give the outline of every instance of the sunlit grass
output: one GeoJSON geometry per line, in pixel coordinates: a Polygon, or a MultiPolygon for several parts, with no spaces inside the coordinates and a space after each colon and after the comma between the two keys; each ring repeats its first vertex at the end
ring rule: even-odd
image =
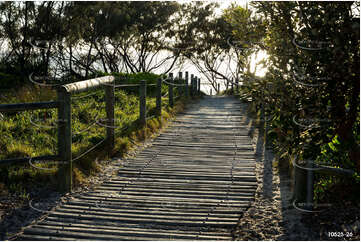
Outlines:
{"type": "MultiPolygon", "coordinates": [[[[56,155],[57,149],[57,109],[43,110],[9,113],[3,114],[4,118],[0,124],[0,159],[16,158],[49,155],[56,155]]],[[[155,117],[156,100],[154,92],[148,90],[147,105],[147,123],[145,127],[141,127],[138,122],[139,114],[139,96],[117,88],[115,94],[115,147],[110,155],[122,157],[139,143],[152,136],[162,128],[166,126],[167,121],[184,108],[183,100],[177,101],[174,108],[168,107],[168,98],[162,98],[162,118],[155,117]]],[[[99,126],[95,122],[106,118],[104,96],[104,91],[96,91],[96,95],[72,100],[72,158],[76,158],[101,141],[106,137],[106,128],[99,126]]],[[[62,166],[51,164],[44,162],[34,161],[34,165],[40,169],[35,168],[26,163],[22,165],[0,166],[0,185],[8,192],[22,192],[35,184],[42,186],[57,187],[62,180],[62,166]]],[[[86,183],[86,177],[99,171],[97,160],[107,159],[109,155],[104,143],[93,151],[73,162],[73,181],[76,186],[86,183]]],[[[56,93],[49,89],[25,87],[13,92],[11,101],[15,103],[22,102],[32,102],[56,100],[56,93]]],[[[92,93],[88,92],[74,97],[81,97],[92,93]]],[[[0,99],[0,103],[7,103],[8,99],[0,99]]]]}

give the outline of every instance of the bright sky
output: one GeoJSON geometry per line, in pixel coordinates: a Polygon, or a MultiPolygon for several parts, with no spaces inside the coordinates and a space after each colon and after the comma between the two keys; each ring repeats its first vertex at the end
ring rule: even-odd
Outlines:
{"type": "MultiPolygon", "coordinates": [[[[267,54],[264,52],[259,52],[257,56],[252,56],[251,61],[251,71],[253,71],[257,65],[256,76],[264,76],[266,72],[266,69],[259,65],[256,64],[263,59],[267,58],[267,54]]],[[[198,71],[192,63],[185,63],[184,65],[177,68],[173,70],[174,75],[177,76],[179,71],[183,72],[188,71],[189,75],[193,74],[201,78],[203,82],[207,82],[207,79],[201,74],[198,71]]],[[[222,14],[222,10],[226,9],[228,7],[233,3],[234,3],[243,7],[246,7],[246,4],[251,1],[247,0],[240,0],[220,1],[213,0],[205,2],[215,2],[219,3],[220,7],[216,10],[216,14],[218,15],[222,14]]],[[[208,85],[205,85],[201,87],[202,91],[209,94],[210,89],[208,85]]],[[[181,3],[190,2],[189,0],[178,0],[177,2],[181,3]]],[[[227,65],[225,61],[221,68],[227,68],[227,65]]],[[[221,88],[223,88],[223,83],[222,81],[221,88]]],[[[230,68],[232,69],[232,64],[230,64],[230,68]]],[[[0,56],[1,54],[1,49],[0,50],[0,56]]],[[[1,48],[1,43],[0,42],[0,46],[1,48]]],[[[160,72],[161,74],[161,69],[160,72]]]]}
{"type": "MultiPolygon", "coordinates": [[[[261,77],[265,75],[267,70],[267,69],[260,65],[257,65],[260,61],[268,57],[267,53],[264,51],[260,51],[257,55],[253,55],[251,58],[251,71],[255,70],[256,66],[257,67],[256,71],[256,75],[261,77]]],[[[213,0],[204,2],[215,2],[219,3],[220,7],[220,8],[216,10],[216,14],[218,15],[222,14],[222,10],[227,8],[233,3],[234,3],[243,7],[246,7],[246,4],[250,2],[249,0],[240,0],[222,1],[213,0]]],[[[197,71],[197,70],[192,64],[188,63],[176,70],[174,74],[177,75],[179,70],[180,71],[182,72],[187,71],[191,74],[191,73],[201,78],[203,82],[206,82],[206,78],[201,74],[197,71]]],[[[201,86],[202,91],[203,91],[208,94],[210,93],[210,87],[206,85],[205,86],[201,86]]],[[[176,2],[182,3],[191,2],[190,0],[179,0],[176,2]]],[[[224,89],[222,83],[221,85],[221,89],[224,89]]],[[[214,91],[213,89],[213,93],[214,95],[214,91]]]]}

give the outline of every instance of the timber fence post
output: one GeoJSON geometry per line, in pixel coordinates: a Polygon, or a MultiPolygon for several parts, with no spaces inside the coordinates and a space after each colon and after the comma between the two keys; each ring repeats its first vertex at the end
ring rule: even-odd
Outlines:
{"type": "MultiPolygon", "coordinates": [[[[314,171],[312,170],[307,170],[307,187],[306,204],[306,208],[309,210],[313,210],[314,206],[313,205],[314,187],[314,171]]],[[[307,167],[312,169],[313,167],[313,162],[310,160],[308,160],[307,165],[307,167]]]]}
{"type": "Polygon", "coordinates": [[[162,86],[162,78],[158,78],[157,81],[157,88],[156,105],[156,114],[157,116],[161,116],[162,102],[161,88],[162,86]]]}
{"type": "Polygon", "coordinates": [[[109,154],[111,153],[114,148],[114,128],[113,130],[114,124],[114,104],[115,100],[114,93],[114,86],[110,85],[105,87],[105,94],[106,106],[107,124],[107,128],[106,133],[107,137],[106,137],[108,145],[108,150],[109,154]]]}
{"type": "Polygon", "coordinates": [[[66,162],[63,176],[64,180],[62,190],[69,192],[73,191],[72,190],[72,156],[71,149],[72,143],[71,120],[71,94],[64,90],[60,89],[57,92],[58,100],[59,104],[58,113],[58,154],[63,161],[66,162]]]}
{"type": "Polygon", "coordinates": [[[190,88],[190,92],[192,98],[194,95],[194,76],[195,75],[191,74],[191,78],[190,83],[191,83],[190,88]]]}
{"type": "Polygon", "coordinates": [[[194,81],[194,87],[193,85],[194,89],[194,96],[197,96],[197,82],[198,78],[199,77],[195,76],[194,81]]]}
{"type": "Polygon", "coordinates": [[[218,82],[217,94],[221,93],[220,92],[220,84],[218,82]]]}
{"type": "Polygon", "coordinates": [[[140,83],[140,103],[140,118],[139,116],[140,123],[143,127],[146,123],[146,82],[145,80],[141,80],[140,83]]]}
{"type": "Polygon", "coordinates": [[[174,106],[173,93],[173,73],[169,73],[169,78],[168,80],[170,84],[168,86],[169,90],[168,88],[169,102],[169,106],[172,107],[174,106]]]}
{"type": "MultiPolygon", "coordinates": [[[[294,166],[294,185],[295,189],[294,192],[295,192],[294,196],[297,202],[300,203],[306,203],[307,199],[307,171],[296,166],[294,166]]],[[[293,162],[297,163],[297,159],[293,162]]],[[[296,159],[298,158],[294,158],[292,159],[296,159]]]]}
{"type": "Polygon", "coordinates": [[[185,95],[188,99],[189,97],[189,91],[188,76],[188,71],[186,71],[185,74],[185,95]]]}
{"type": "Polygon", "coordinates": [[[198,93],[199,97],[200,95],[200,90],[201,84],[201,80],[202,79],[198,78],[198,91],[197,89],[198,93]]]}
{"type": "Polygon", "coordinates": [[[236,82],[236,93],[238,96],[239,92],[239,80],[237,77],[236,82]]]}
{"type": "Polygon", "coordinates": [[[194,96],[198,96],[198,79],[197,75],[195,79],[194,77],[194,96]]]}
{"type": "MultiPolygon", "coordinates": [[[[179,84],[184,84],[183,81],[183,77],[182,72],[179,72],[179,77],[178,75],[179,79],[179,84]]],[[[180,89],[180,95],[185,96],[186,95],[185,92],[185,88],[181,89],[180,87],[181,91],[180,89]]]]}

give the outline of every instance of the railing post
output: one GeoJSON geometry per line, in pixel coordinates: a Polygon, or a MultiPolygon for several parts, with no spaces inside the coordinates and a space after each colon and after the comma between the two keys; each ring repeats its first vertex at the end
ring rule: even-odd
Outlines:
{"type": "Polygon", "coordinates": [[[198,78],[199,77],[195,76],[194,83],[194,96],[197,96],[197,82],[198,78]]]}
{"type": "Polygon", "coordinates": [[[191,74],[191,79],[190,92],[192,98],[194,95],[194,76],[195,75],[191,74]]]}
{"type": "Polygon", "coordinates": [[[186,71],[185,74],[185,94],[188,99],[189,97],[189,91],[188,76],[188,71],[186,71]]]}
{"type": "Polygon", "coordinates": [[[233,83],[234,79],[232,77],[231,89],[231,93],[233,96],[234,92],[234,84],[233,83]]]}
{"type": "Polygon", "coordinates": [[[72,143],[71,120],[71,94],[63,90],[58,90],[57,93],[59,105],[58,112],[58,154],[62,161],[67,162],[64,167],[65,167],[63,176],[64,180],[64,187],[61,189],[68,192],[72,192],[72,156],[71,149],[72,143]]]}
{"type": "Polygon", "coordinates": [[[218,82],[217,93],[218,95],[220,92],[220,84],[218,82]]]}
{"type": "Polygon", "coordinates": [[[239,80],[240,79],[236,78],[236,85],[237,83],[236,88],[236,94],[239,94],[239,80]]]}
{"type": "Polygon", "coordinates": [[[200,95],[201,79],[199,77],[198,80],[198,95],[200,95]]]}
{"type": "Polygon", "coordinates": [[[140,103],[140,118],[139,116],[140,123],[143,127],[146,123],[146,82],[145,80],[141,80],[140,83],[140,103]]]}
{"type": "Polygon", "coordinates": [[[174,106],[173,93],[173,85],[171,84],[175,83],[173,81],[173,73],[171,73],[170,72],[168,81],[170,84],[168,85],[169,91],[168,89],[169,101],[169,106],[172,107],[174,106]]]}
{"type": "MultiPolygon", "coordinates": [[[[184,84],[181,82],[182,78],[182,72],[179,72],[178,75],[178,81],[179,79],[178,83],[180,84],[184,84]]],[[[183,95],[184,94],[182,89],[181,91],[180,89],[180,94],[178,95],[183,95]]]]}
{"type": "MultiPolygon", "coordinates": [[[[313,170],[307,170],[307,189],[306,204],[306,208],[309,210],[313,210],[313,205],[314,187],[314,174],[313,170]]],[[[310,160],[308,160],[307,165],[307,167],[312,169],[313,167],[313,162],[310,160]]]]}
{"type": "Polygon", "coordinates": [[[110,85],[105,87],[105,92],[106,110],[107,120],[106,125],[107,123],[106,137],[108,144],[108,150],[109,154],[111,153],[114,148],[114,103],[115,99],[114,94],[114,86],[110,85]]]}
{"type": "MultiPolygon", "coordinates": [[[[307,171],[296,166],[294,166],[294,197],[298,203],[306,203],[307,201],[307,171]]],[[[298,161],[296,160],[293,162],[297,163],[298,161]]]]}
{"type": "Polygon", "coordinates": [[[157,83],[157,87],[156,104],[156,114],[157,116],[161,116],[162,100],[161,90],[162,84],[162,79],[160,78],[158,78],[157,83]]]}

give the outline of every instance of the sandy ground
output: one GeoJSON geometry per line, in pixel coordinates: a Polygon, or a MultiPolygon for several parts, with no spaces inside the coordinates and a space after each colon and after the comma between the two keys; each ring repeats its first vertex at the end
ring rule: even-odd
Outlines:
{"type": "MultiPolygon", "coordinates": [[[[237,227],[233,232],[233,236],[235,240],[359,240],[360,223],[359,217],[360,211],[359,207],[349,207],[345,208],[339,207],[324,212],[320,214],[312,213],[303,213],[293,207],[292,200],[292,182],[287,170],[280,170],[277,160],[273,153],[271,148],[265,146],[263,131],[257,128],[252,119],[247,120],[249,132],[255,152],[256,160],[256,173],[258,184],[255,196],[255,202],[242,216],[237,227]],[[332,235],[329,232],[337,232],[332,235]]],[[[242,110],[247,110],[247,105],[242,103],[242,110]]]]}
{"type": "Polygon", "coordinates": [[[291,181],[288,177],[287,173],[280,174],[273,152],[265,147],[263,135],[251,120],[249,124],[249,133],[252,139],[252,143],[255,151],[256,159],[256,173],[258,185],[255,196],[255,202],[243,215],[239,223],[237,229],[233,232],[235,240],[308,240],[305,236],[309,236],[309,231],[301,222],[301,215],[293,207],[290,201],[292,198],[291,185],[291,181]],[[281,175],[282,177],[282,185],[281,182],[281,175]]]}

